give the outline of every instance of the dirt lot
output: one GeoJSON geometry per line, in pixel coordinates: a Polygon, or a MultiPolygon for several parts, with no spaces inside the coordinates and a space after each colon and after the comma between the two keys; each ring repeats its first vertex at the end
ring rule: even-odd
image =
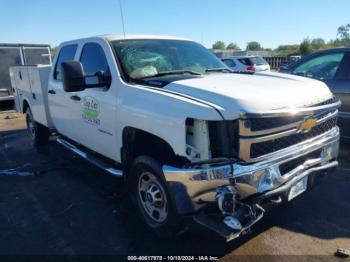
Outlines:
{"type": "Polygon", "coordinates": [[[322,260],[326,261],[335,260],[334,253],[338,247],[350,249],[350,161],[349,146],[342,146],[341,165],[337,172],[326,178],[315,188],[299,197],[293,202],[266,215],[263,221],[254,227],[253,233],[228,243],[213,233],[195,225],[191,225],[188,231],[173,240],[161,240],[150,235],[135,216],[125,192],[122,180],[107,175],[54,143],[39,152],[32,148],[25,126],[24,117],[4,106],[0,115],[0,261],[10,260],[39,261],[44,257],[46,261],[65,260],[69,257],[71,261],[81,260],[92,261],[117,261],[121,259],[127,259],[127,255],[197,255],[217,257],[223,261],[239,260],[244,261],[248,259],[252,261],[280,261],[322,260]]]}

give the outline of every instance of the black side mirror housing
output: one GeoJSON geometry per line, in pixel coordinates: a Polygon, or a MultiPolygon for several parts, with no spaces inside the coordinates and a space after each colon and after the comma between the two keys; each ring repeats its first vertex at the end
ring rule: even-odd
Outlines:
{"type": "Polygon", "coordinates": [[[85,77],[83,67],[81,63],[77,61],[65,61],[67,62],[62,62],[61,67],[61,71],[63,83],[63,87],[65,92],[73,92],[82,91],[86,88],[85,77]]]}
{"type": "Polygon", "coordinates": [[[111,77],[107,75],[103,71],[99,71],[95,73],[90,75],[85,75],[83,67],[81,63],[77,61],[65,61],[67,62],[62,62],[61,67],[61,71],[63,83],[63,87],[65,92],[77,92],[85,90],[86,88],[103,87],[109,87],[111,84],[111,77]]]}

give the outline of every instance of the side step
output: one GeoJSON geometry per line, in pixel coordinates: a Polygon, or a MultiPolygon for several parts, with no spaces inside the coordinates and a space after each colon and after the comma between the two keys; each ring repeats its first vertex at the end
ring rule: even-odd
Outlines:
{"type": "Polygon", "coordinates": [[[112,167],[107,165],[102,161],[77,148],[76,146],[65,140],[61,138],[57,138],[56,141],[60,144],[74,153],[85,159],[91,163],[92,164],[112,175],[120,177],[123,176],[123,171],[119,169],[116,169],[112,167]]]}

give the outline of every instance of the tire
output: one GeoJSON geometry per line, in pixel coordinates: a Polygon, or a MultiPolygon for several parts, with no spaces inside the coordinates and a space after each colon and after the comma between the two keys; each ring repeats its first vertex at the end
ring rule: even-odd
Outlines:
{"type": "Polygon", "coordinates": [[[132,164],[130,169],[129,190],[130,194],[135,206],[136,207],[141,218],[148,228],[159,237],[168,238],[175,236],[180,231],[181,227],[180,217],[176,212],[171,201],[171,199],[166,187],[164,180],[162,179],[163,175],[161,166],[157,161],[150,157],[146,156],[140,156],[135,159],[132,164]]]}
{"type": "Polygon", "coordinates": [[[44,126],[34,121],[33,115],[29,107],[26,111],[26,119],[27,127],[29,132],[34,146],[39,147],[47,144],[49,140],[50,133],[47,127],[44,126]]]}

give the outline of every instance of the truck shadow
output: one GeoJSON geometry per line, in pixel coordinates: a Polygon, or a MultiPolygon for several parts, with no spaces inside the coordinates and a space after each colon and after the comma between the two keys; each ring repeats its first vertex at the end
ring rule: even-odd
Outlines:
{"type": "Polygon", "coordinates": [[[0,102],[0,111],[11,110],[15,109],[14,108],[14,102],[12,101],[4,101],[0,102]]]}
{"type": "MultiPolygon", "coordinates": [[[[350,238],[350,226],[349,222],[350,212],[350,196],[349,192],[350,184],[349,170],[343,165],[334,175],[326,177],[320,184],[288,205],[280,207],[268,213],[253,229],[253,233],[227,243],[221,237],[198,225],[191,223],[187,231],[172,239],[160,239],[151,234],[140,221],[132,206],[123,180],[106,174],[54,143],[38,151],[33,149],[26,132],[22,131],[11,132],[0,132],[0,152],[2,159],[0,170],[18,168],[18,170],[32,172],[33,176],[25,177],[0,176],[0,207],[11,219],[4,219],[0,214],[0,220],[6,239],[0,240],[0,254],[6,254],[10,250],[15,254],[31,253],[42,254],[52,253],[64,254],[68,247],[79,255],[93,254],[122,255],[208,255],[222,257],[258,236],[268,241],[272,236],[268,232],[275,227],[321,239],[350,238]],[[47,236],[41,233],[45,226],[54,239],[53,243],[47,241],[47,236]],[[23,225],[28,225],[29,229],[23,225]]],[[[349,150],[345,149],[343,154],[348,157],[349,150]]],[[[347,162],[342,155],[341,161],[347,162]]],[[[256,245],[264,245],[262,241],[256,245]]]]}

